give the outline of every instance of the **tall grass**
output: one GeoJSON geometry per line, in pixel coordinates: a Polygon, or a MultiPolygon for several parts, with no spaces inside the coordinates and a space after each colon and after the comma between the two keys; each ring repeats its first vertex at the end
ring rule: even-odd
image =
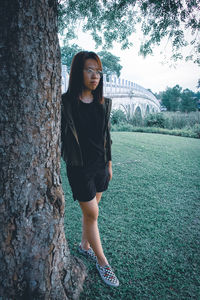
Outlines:
{"type": "Polygon", "coordinates": [[[200,112],[196,111],[196,112],[185,113],[179,112],[163,112],[159,113],[149,114],[143,118],[141,116],[135,115],[131,116],[127,114],[126,119],[127,120],[118,118],[118,122],[113,123],[111,118],[112,127],[112,131],[136,131],[158,133],[176,135],[187,137],[200,138],[200,112]]]}
{"type": "Polygon", "coordinates": [[[163,114],[165,121],[165,128],[172,129],[181,129],[186,127],[190,127],[190,128],[195,126],[195,124],[200,124],[200,112],[180,113],[182,112],[164,112],[161,114],[163,114]]]}

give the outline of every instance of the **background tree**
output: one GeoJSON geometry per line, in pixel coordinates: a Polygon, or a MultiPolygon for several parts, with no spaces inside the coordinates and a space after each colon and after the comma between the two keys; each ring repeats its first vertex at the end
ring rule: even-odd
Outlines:
{"type": "Polygon", "coordinates": [[[181,95],[182,88],[178,85],[174,86],[176,87],[170,88],[169,87],[165,90],[167,91],[162,92],[161,99],[161,105],[162,105],[167,108],[168,111],[176,111],[180,109],[181,95]]]}
{"type": "Polygon", "coordinates": [[[103,72],[107,75],[117,75],[115,76],[120,77],[120,74],[122,67],[120,64],[120,58],[114,55],[107,51],[102,51],[98,52],[98,54],[101,59],[103,66],[103,72]]]}
{"type": "Polygon", "coordinates": [[[61,48],[61,58],[62,64],[67,66],[68,73],[69,73],[72,61],[73,58],[75,54],[82,50],[77,44],[72,44],[71,46],[68,44],[67,44],[61,48]]]}
{"type": "MultiPolygon", "coordinates": [[[[122,68],[122,67],[119,62],[120,62],[120,58],[114,55],[107,51],[101,51],[97,53],[100,57],[103,65],[103,72],[107,75],[115,75],[119,77],[120,76],[120,72],[122,68]]],[[[61,54],[62,64],[66,65],[69,73],[72,61],[72,60],[75,54],[84,49],[80,48],[77,44],[72,44],[71,46],[68,44],[67,44],[61,48],[61,54]]]]}
{"type": "Polygon", "coordinates": [[[1,155],[0,186],[0,298],[4,300],[58,300],[77,299],[85,276],[84,268],[82,264],[70,256],[69,250],[66,242],[64,228],[64,198],[61,185],[60,170],[60,105],[61,95],[60,52],[57,34],[57,5],[56,0],[47,1],[13,0],[2,0],[0,14],[0,66],[0,77],[1,93],[0,98],[1,137],[0,150],[1,155]]]}
{"type": "Polygon", "coordinates": [[[179,110],[183,112],[187,112],[196,111],[198,108],[198,102],[200,99],[200,93],[195,93],[192,91],[188,89],[186,89],[182,91],[182,88],[178,85],[174,86],[176,87],[171,88],[167,88],[166,91],[160,92],[159,91],[159,95],[161,95],[161,105],[162,105],[167,108],[168,111],[175,111],[179,110]]]}
{"type": "Polygon", "coordinates": [[[156,98],[160,101],[161,101],[162,93],[160,90],[157,94],[156,91],[154,94],[156,98]]]}
{"type": "Polygon", "coordinates": [[[181,95],[181,103],[180,110],[183,112],[187,112],[196,111],[197,109],[197,97],[196,97],[194,92],[188,89],[184,89],[181,95]]]}
{"type": "Polygon", "coordinates": [[[154,45],[159,45],[163,39],[171,43],[173,51],[172,59],[183,59],[182,49],[190,45],[194,51],[189,50],[189,54],[185,56],[186,60],[191,60],[200,65],[200,43],[198,36],[200,29],[199,11],[200,9],[200,0],[187,1],[179,0],[161,0],[163,1],[151,0],[138,1],[134,0],[114,0],[106,1],[96,0],[92,1],[88,0],[82,0],[78,1],[70,0],[61,0],[59,7],[59,26],[61,35],[65,32],[67,40],[75,37],[76,22],[81,20],[83,24],[83,30],[90,32],[97,46],[103,45],[103,48],[111,48],[114,41],[121,43],[123,49],[130,45],[129,38],[132,33],[136,30],[136,24],[140,23],[144,38],[141,44],[140,53],[145,56],[152,53],[154,45]]]}

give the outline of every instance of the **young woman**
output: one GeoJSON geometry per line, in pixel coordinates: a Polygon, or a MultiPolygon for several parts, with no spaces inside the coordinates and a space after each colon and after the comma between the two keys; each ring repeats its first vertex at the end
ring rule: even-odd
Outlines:
{"type": "Polygon", "coordinates": [[[96,261],[96,267],[105,283],[112,286],[118,286],[119,282],[111,268],[103,251],[98,228],[98,219],[99,209],[98,205],[104,191],[108,188],[109,181],[112,177],[111,146],[109,118],[111,109],[111,100],[103,97],[103,88],[102,65],[100,59],[94,52],[82,51],[75,55],[71,67],[68,91],[62,97],[62,122],[61,126],[62,156],[66,163],[67,167],[67,175],[72,191],[74,200],[78,200],[83,213],[82,230],[82,239],[78,249],[80,253],[96,261]]]}

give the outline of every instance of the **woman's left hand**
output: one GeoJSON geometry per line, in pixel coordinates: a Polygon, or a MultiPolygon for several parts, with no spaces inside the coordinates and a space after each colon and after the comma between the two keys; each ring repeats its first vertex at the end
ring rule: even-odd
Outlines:
{"type": "Polygon", "coordinates": [[[112,174],[113,176],[112,167],[112,161],[109,161],[108,164],[108,168],[109,176],[110,176],[109,180],[112,180],[112,174]]]}

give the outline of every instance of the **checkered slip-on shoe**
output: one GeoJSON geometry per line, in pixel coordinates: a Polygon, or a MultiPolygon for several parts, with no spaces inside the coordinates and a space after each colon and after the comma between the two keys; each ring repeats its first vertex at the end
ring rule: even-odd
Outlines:
{"type": "Polygon", "coordinates": [[[97,262],[96,264],[97,270],[98,270],[100,275],[102,279],[106,284],[114,287],[118,287],[119,285],[119,280],[117,278],[109,265],[107,265],[103,267],[101,267],[97,262]]]}
{"type": "Polygon", "coordinates": [[[91,247],[87,250],[85,250],[81,247],[81,243],[78,247],[78,252],[83,255],[86,256],[86,257],[91,259],[95,261],[96,263],[97,259],[97,258],[92,248],[91,247]]]}

